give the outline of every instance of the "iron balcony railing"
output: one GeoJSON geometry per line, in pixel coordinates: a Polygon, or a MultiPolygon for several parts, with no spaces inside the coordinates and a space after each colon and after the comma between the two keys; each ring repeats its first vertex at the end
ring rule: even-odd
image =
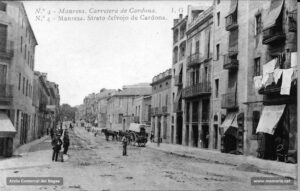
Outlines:
{"type": "Polygon", "coordinates": [[[271,28],[265,29],[263,31],[263,44],[269,44],[276,41],[281,41],[285,39],[285,35],[282,29],[282,27],[279,27],[275,25],[276,26],[269,27],[271,28]]]}
{"type": "Polygon", "coordinates": [[[6,105],[10,105],[11,102],[13,97],[13,85],[5,84],[0,84],[0,102],[1,106],[2,104],[6,105]]]}
{"type": "Polygon", "coordinates": [[[210,94],[211,92],[211,86],[210,82],[202,82],[185,88],[183,90],[183,97],[185,98],[197,96],[210,94]]]}
{"type": "Polygon", "coordinates": [[[0,43],[0,58],[7,59],[11,59],[13,57],[14,53],[14,42],[12,41],[6,41],[8,42],[4,42],[0,43]]]}
{"type": "Polygon", "coordinates": [[[235,56],[234,56],[229,53],[225,55],[224,54],[224,58],[223,69],[237,69],[238,67],[239,62],[238,61],[235,54],[235,56]]]}
{"type": "Polygon", "coordinates": [[[177,86],[182,86],[182,75],[176,75],[174,78],[174,85],[177,86]]]}
{"type": "Polygon", "coordinates": [[[236,13],[233,13],[229,15],[226,17],[226,22],[225,29],[228,31],[235,29],[238,27],[237,18],[237,17],[236,13]]]}
{"type": "Polygon", "coordinates": [[[134,116],[134,123],[140,123],[140,117],[138,116],[134,116]]]}
{"type": "Polygon", "coordinates": [[[189,56],[188,55],[187,63],[187,67],[192,67],[192,66],[200,64],[203,60],[200,58],[200,53],[195,53],[193,54],[189,56]]]}
{"type": "Polygon", "coordinates": [[[209,112],[202,112],[202,117],[201,121],[205,123],[208,123],[209,121],[209,112]]]}
{"type": "Polygon", "coordinates": [[[222,109],[233,109],[238,108],[238,102],[237,98],[236,91],[231,91],[233,92],[229,92],[222,95],[221,106],[222,109]]]}
{"type": "Polygon", "coordinates": [[[168,112],[168,106],[162,106],[162,114],[167,114],[168,112]]]}
{"type": "Polygon", "coordinates": [[[289,22],[288,24],[288,28],[290,32],[296,32],[297,30],[297,12],[295,11],[291,12],[289,12],[288,15],[289,22]]]}

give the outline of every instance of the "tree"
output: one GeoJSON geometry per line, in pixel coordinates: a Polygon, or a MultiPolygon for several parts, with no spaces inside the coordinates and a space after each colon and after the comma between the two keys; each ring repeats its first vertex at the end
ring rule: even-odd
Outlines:
{"type": "Polygon", "coordinates": [[[60,120],[63,121],[63,120],[74,121],[75,119],[75,114],[77,110],[77,108],[75,107],[71,107],[70,105],[66,104],[62,104],[60,107],[60,120]]]}

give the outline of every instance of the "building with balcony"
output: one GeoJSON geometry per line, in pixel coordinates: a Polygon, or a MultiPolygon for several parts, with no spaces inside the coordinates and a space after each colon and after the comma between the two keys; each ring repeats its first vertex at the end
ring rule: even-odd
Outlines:
{"type": "Polygon", "coordinates": [[[117,92],[110,96],[107,100],[107,111],[106,118],[107,116],[106,124],[106,128],[112,129],[116,131],[121,130],[126,131],[124,130],[128,130],[130,123],[133,123],[136,115],[135,114],[136,110],[135,105],[135,100],[140,97],[143,96],[150,96],[151,94],[151,87],[149,84],[145,83],[141,83],[139,84],[123,86],[123,89],[117,92]]]}
{"type": "Polygon", "coordinates": [[[183,105],[183,129],[182,144],[189,146],[204,148],[208,148],[209,143],[208,140],[210,119],[209,121],[211,98],[211,74],[213,46],[213,20],[214,6],[197,8],[189,5],[188,10],[188,18],[187,25],[188,25],[186,33],[187,37],[187,53],[186,68],[184,71],[185,75],[183,75],[185,78],[182,91],[183,105]]]}
{"type": "Polygon", "coordinates": [[[172,142],[172,137],[174,137],[174,131],[171,131],[171,112],[172,114],[171,105],[171,87],[172,73],[172,69],[169,69],[159,74],[154,77],[153,77],[151,85],[152,86],[151,105],[151,128],[154,134],[155,142],[159,141],[161,142],[168,143],[172,142]]]}
{"type": "MultiPolygon", "coordinates": [[[[142,96],[138,97],[134,100],[135,113],[134,114],[134,123],[136,123],[145,124],[150,126],[151,124],[151,96],[147,95],[146,96],[142,96]]],[[[148,133],[150,133],[149,131],[148,133]]]]}
{"type": "Polygon", "coordinates": [[[28,133],[34,129],[34,119],[35,109],[32,104],[34,73],[34,61],[35,47],[37,43],[32,29],[26,14],[24,6],[21,2],[12,2],[7,1],[3,2],[0,2],[0,89],[0,106],[1,118],[14,133],[0,132],[0,155],[11,156],[13,148],[25,143],[31,139],[28,133]]]}
{"type": "Polygon", "coordinates": [[[173,27],[172,27],[174,39],[176,35],[176,31],[180,31],[180,36],[176,43],[173,43],[173,49],[176,49],[177,46],[179,50],[178,57],[178,61],[172,65],[172,72],[171,87],[172,95],[170,107],[171,115],[170,114],[171,120],[171,143],[182,144],[183,125],[182,114],[183,113],[182,106],[183,103],[182,98],[182,94],[183,82],[185,79],[184,74],[185,76],[186,64],[186,36],[187,22],[188,16],[184,17],[180,14],[178,19],[174,19],[173,27]]]}

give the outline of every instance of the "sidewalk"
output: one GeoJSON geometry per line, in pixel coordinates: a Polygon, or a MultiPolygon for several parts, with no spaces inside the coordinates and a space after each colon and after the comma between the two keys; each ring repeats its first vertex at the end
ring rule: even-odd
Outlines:
{"type": "Polygon", "coordinates": [[[32,146],[40,143],[44,141],[48,138],[49,138],[49,136],[45,136],[39,139],[37,139],[26,144],[19,146],[21,147],[16,148],[16,149],[13,153],[13,155],[23,155],[29,152],[29,150],[32,146]]]}
{"type": "Polygon", "coordinates": [[[252,165],[257,168],[262,172],[275,174],[283,176],[291,177],[296,179],[297,175],[297,164],[292,164],[274,161],[268,160],[264,160],[251,156],[239,155],[235,155],[223,153],[219,152],[221,151],[203,149],[178,145],[169,144],[161,143],[158,148],[157,143],[152,143],[148,142],[147,145],[148,148],[155,149],[164,152],[181,156],[196,158],[202,159],[223,164],[227,164],[232,165],[239,166],[243,164],[252,165]]]}

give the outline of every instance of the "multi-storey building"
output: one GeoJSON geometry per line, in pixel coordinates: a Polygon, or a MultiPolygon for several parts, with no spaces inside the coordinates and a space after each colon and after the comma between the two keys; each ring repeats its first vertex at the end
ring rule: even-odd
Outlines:
{"type": "Polygon", "coordinates": [[[173,57],[172,72],[171,89],[172,93],[171,114],[171,143],[182,144],[183,124],[183,120],[182,116],[183,110],[182,92],[183,82],[186,78],[185,74],[186,66],[186,38],[187,16],[184,19],[181,13],[178,19],[174,19],[173,28],[172,27],[173,33],[173,57]]]}
{"type": "Polygon", "coordinates": [[[174,137],[174,132],[170,132],[171,122],[170,116],[171,110],[171,85],[172,71],[173,70],[169,69],[168,70],[153,77],[151,85],[152,87],[151,110],[151,128],[154,134],[156,142],[157,141],[163,142],[167,143],[171,143],[171,137],[174,137]]]}
{"type": "Polygon", "coordinates": [[[151,125],[151,96],[147,95],[146,96],[142,96],[138,97],[134,100],[134,106],[135,110],[134,117],[134,122],[136,123],[140,123],[148,125],[151,125]]]}
{"type": "Polygon", "coordinates": [[[188,10],[188,14],[187,29],[186,33],[187,37],[187,46],[186,81],[185,81],[182,95],[184,100],[185,105],[183,119],[184,129],[183,144],[191,146],[204,148],[208,148],[209,138],[210,115],[211,93],[211,80],[212,46],[213,34],[212,36],[213,22],[213,6],[208,8],[205,10],[195,8],[189,5],[188,10]]]}
{"type": "Polygon", "coordinates": [[[96,125],[97,119],[97,106],[96,95],[97,94],[94,93],[90,94],[84,98],[84,106],[85,110],[84,115],[84,119],[85,121],[94,125],[96,125]]]}
{"type": "Polygon", "coordinates": [[[10,156],[11,154],[12,148],[22,144],[26,143],[28,139],[27,134],[28,130],[32,128],[33,124],[34,108],[32,104],[34,69],[34,59],[35,47],[37,43],[25,11],[23,4],[20,2],[10,2],[0,2],[0,90],[0,109],[3,115],[10,118],[13,128],[17,132],[12,142],[11,133],[8,139],[3,133],[3,135],[0,141],[1,148],[0,155],[10,156]],[[9,147],[10,152],[4,150],[9,147]]]}
{"type": "Polygon", "coordinates": [[[148,85],[150,84],[139,84],[137,85],[125,86],[124,85],[122,90],[120,90],[116,93],[108,98],[107,107],[107,123],[106,128],[112,129],[117,131],[120,130],[128,130],[130,123],[134,123],[134,116],[135,112],[134,101],[137,97],[151,95],[151,86],[148,85]]]}
{"type": "Polygon", "coordinates": [[[98,127],[102,128],[106,128],[107,120],[107,108],[108,98],[113,95],[117,92],[117,90],[111,89],[101,89],[99,93],[97,95],[96,93],[97,105],[97,123],[98,127]]]}

